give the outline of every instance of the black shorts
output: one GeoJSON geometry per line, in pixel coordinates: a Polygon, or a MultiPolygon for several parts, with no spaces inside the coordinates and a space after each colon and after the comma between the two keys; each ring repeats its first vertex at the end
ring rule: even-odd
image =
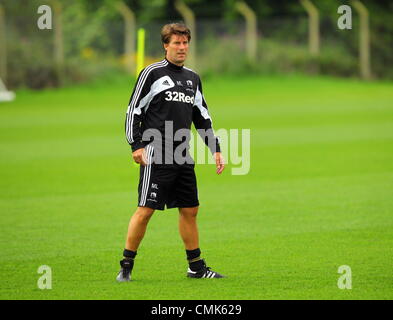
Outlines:
{"type": "Polygon", "coordinates": [[[196,178],[194,168],[195,164],[157,164],[153,163],[145,166],[140,166],[140,177],[138,189],[138,206],[143,207],[148,207],[153,209],[164,210],[166,205],[168,209],[177,207],[179,208],[194,207],[199,206],[196,178]]]}

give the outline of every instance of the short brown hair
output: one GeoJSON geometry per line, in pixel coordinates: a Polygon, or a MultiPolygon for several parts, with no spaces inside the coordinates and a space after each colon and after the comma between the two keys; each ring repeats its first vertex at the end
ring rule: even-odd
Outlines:
{"type": "Polygon", "coordinates": [[[191,39],[191,33],[189,28],[183,23],[171,23],[163,26],[161,30],[161,39],[162,43],[169,43],[172,35],[182,35],[187,37],[189,42],[191,39]]]}

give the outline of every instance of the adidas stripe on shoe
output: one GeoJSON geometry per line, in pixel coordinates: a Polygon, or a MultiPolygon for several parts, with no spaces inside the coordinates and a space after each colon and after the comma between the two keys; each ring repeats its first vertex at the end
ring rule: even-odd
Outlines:
{"type": "Polygon", "coordinates": [[[211,270],[211,268],[206,266],[205,262],[203,262],[203,266],[201,270],[194,271],[189,268],[188,267],[187,273],[187,277],[194,278],[223,278],[224,276],[216,272],[211,270]]]}

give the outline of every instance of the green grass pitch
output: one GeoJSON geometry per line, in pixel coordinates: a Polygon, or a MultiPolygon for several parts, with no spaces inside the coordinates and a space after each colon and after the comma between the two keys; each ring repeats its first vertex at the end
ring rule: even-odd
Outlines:
{"type": "Polygon", "coordinates": [[[0,104],[0,144],[1,278],[0,299],[393,299],[392,266],[393,230],[393,83],[364,83],[359,81],[296,76],[250,77],[205,78],[204,90],[216,128],[251,128],[251,170],[247,176],[230,175],[230,164],[222,176],[216,176],[214,165],[197,165],[200,203],[199,224],[201,249],[204,257],[212,268],[228,276],[224,279],[204,280],[186,279],[185,274],[187,265],[177,226],[178,212],[174,209],[156,213],[149,224],[147,234],[138,252],[132,283],[115,283],[129,219],[135,208],[138,170],[131,162],[131,153],[124,137],[125,112],[133,82],[124,77],[84,86],[38,92],[19,90],[15,102],[0,104]],[[37,288],[38,267],[45,264],[52,268],[52,290],[41,290],[37,288]],[[337,285],[340,265],[349,265],[352,271],[352,290],[340,290],[337,285]]]}

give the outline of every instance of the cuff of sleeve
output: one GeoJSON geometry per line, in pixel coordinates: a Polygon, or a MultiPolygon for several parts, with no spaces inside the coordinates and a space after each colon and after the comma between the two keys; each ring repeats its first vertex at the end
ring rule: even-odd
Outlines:
{"type": "Polygon", "coordinates": [[[136,151],[137,150],[145,147],[144,143],[141,141],[137,141],[139,142],[133,142],[131,145],[132,152],[136,151]]]}
{"type": "Polygon", "coordinates": [[[217,142],[216,142],[215,146],[212,148],[210,150],[212,154],[213,155],[215,154],[213,153],[220,152],[221,152],[220,144],[217,142]]]}

